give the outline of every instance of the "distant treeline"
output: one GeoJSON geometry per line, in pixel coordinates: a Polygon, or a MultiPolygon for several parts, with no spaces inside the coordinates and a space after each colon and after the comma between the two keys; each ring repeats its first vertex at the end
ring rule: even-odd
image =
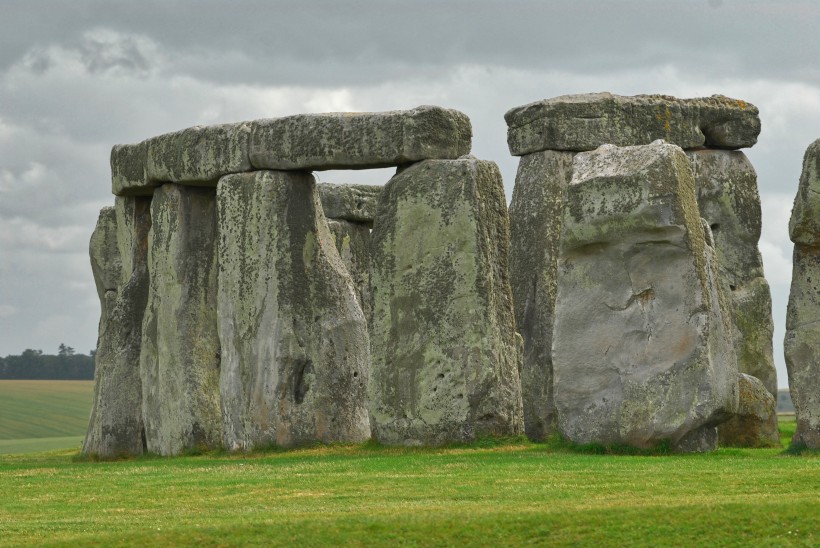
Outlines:
{"type": "Polygon", "coordinates": [[[4,358],[0,358],[0,380],[93,380],[95,367],[94,362],[93,350],[90,355],[78,354],[70,347],[60,344],[57,355],[44,354],[41,350],[26,349],[21,355],[9,355],[4,358]]]}

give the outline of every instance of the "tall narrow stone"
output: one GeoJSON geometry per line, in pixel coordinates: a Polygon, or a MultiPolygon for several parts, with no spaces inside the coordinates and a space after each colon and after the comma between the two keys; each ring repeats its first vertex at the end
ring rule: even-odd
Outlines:
{"type": "Polygon", "coordinates": [[[217,193],[219,217],[219,259],[218,324],[222,348],[220,389],[223,405],[224,445],[231,449],[246,449],[269,445],[289,446],[311,442],[361,442],[370,436],[366,397],[369,368],[369,344],[366,323],[355,295],[353,284],[336,250],[319,202],[313,178],[310,174],[269,171],[224,177],[219,183],[217,193]]]}
{"type": "Polygon", "coordinates": [[[508,272],[509,225],[501,177],[496,164],[467,157],[456,160],[433,160],[416,163],[394,176],[381,192],[372,237],[372,264],[373,318],[370,329],[373,365],[369,393],[373,435],[379,442],[390,444],[439,444],[471,440],[484,435],[520,434],[523,426],[519,377],[521,345],[515,326],[508,272]]]}
{"type": "Polygon", "coordinates": [[[797,427],[792,443],[816,449],[820,448],[820,283],[820,181],[820,138],[808,147],[804,157],[803,168],[790,222],[790,237],[795,244],[793,256],[793,274],[789,299],[784,347],[790,390],[796,413],[797,427]]]}
{"type": "Polygon", "coordinates": [[[166,184],[156,189],[151,206],[152,224],[148,257],[150,285],[143,327],[140,367],[143,389],[143,407],[148,451],[164,455],[178,454],[188,449],[220,447],[222,439],[222,426],[219,396],[219,373],[220,347],[217,333],[216,310],[217,279],[216,252],[217,221],[214,189],[187,187],[174,184],[166,184]]]}
{"type": "Polygon", "coordinates": [[[555,416],[552,385],[552,336],[560,236],[564,203],[568,184],[572,176],[572,152],[544,151],[526,155],[521,158],[509,211],[510,219],[510,276],[517,328],[523,339],[523,358],[521,377],[525,432],[531,439],[542,440],[553,432],[555,416]]]}
{"type": "Polygon", "coordinates": [[[716,259],[707,226],[701,225],[691,167],[682,149],[660,142],[646,146],[624,147],[605,146],[576,156],[564,211],[553,337],[554,398],[561,433],[575,443],[626,444],[649,448],[667,440],[678,451],[700,451],[716,448],[717,438],[715,427],[736,411],[738,403],[737,373],[729,305],[719,283],[716,259]]]}
{"type": "Polygon", "coordinates": [[[139,371],[142,321],[148,294],[147,248],[150,225],[150,198],[117,197],[115,207],[103,209],[90,244],[92,267],[102,308],[95,364],[95,390],[92,411],[82,453],[107,458],[124,455],[139,455],[145,450],[145,440],[143,427],[141,382],[139,371]]]}
{"type": "Polygon", "coordinates": [[[372,304],[370,288],[370,229],[367,224],[334,219],[328,219],[327,222],[329,230],[338,253],[353,282],[357,298],[366,318],[370,316],[372,304]]]}

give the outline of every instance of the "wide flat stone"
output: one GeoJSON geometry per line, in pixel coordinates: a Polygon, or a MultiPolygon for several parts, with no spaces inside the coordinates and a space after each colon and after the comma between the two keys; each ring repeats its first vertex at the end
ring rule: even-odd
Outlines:
{"type": "Polygon", "coordinates": [[[803,167],[789,225],[790,240],[797,244],[816,246],[820,244],[820,138],[809,145],[804,155],[803,167]]]}
{"type": "Polygon", "coordinates": [[[603,144],[622,146],[643,145],[659,139],[687,148],[706,146],[733,149],[754,146],[760,131],[760,123],[757,107],[747,102],[718,95],[706,98],[684,99],[661,95],[618,96],[607,92],[555,97],[511,109],[505,116],[508,127],[508,143],[511,154],[518,156],[547,149],[554,150],[583,151],[592,150],[603,144]]]}
{"type": "Polygon", "coordinates": [[[323,210],[327,218],[367,224],[371,226],[375,218],[377,201],[383,185],[364,185],[342,184],[322,183],[317,185],[323,210]]]}
{"type": "Polygon", "coordinates": [[[151,196],[158,184],[149,181],[146,176],[145,169],[147,162],[147,142],[143,141],[136,144],[115,145],[112,149],[110,157],[110,163],[112,175],[112,193],[118,196],[151,196]]]}
{"type": "Polygon", "coordinates": [[[302,170],[357,169],[397,166],[426,159],[441,159],[456,158],[469,152],[471,147],[472,131],[468,117],[459,111],[433,106],[421,106],[411,110],[382,112],[308,114],[253,121],[249,159],[255,169],[302,170]]]}
{"type": "Polygon", "coordinates": [[[224,443],[227,448],[244,450],[272,445],[287,447],[306,443],[363,442],[371,436],[366,399],[369,368],[369,342],[366,322],[350,277],[339,256],[325,220],[312,175],[296,172],[259,171],[221,178],[217,191],[220,239],[219,244],[218,325],[221,347],[220,387],[224,425],[224,443]]]}

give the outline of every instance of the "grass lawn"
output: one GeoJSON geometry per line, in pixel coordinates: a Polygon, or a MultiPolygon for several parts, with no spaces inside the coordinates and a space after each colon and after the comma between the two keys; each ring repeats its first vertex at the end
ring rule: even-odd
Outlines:
{"type": "Polygon", "coordinates": [[[93,381],[56,381],[0,380],[0,455],[15,446],[5,440],[27,440],[31,449],[23,449],[30,451],[69,447],[77,444],[55,441],[51,443],[42,441],[42,445],[35,447],[30,445],[32,438],[82,438],[85,434],[92,405],[93,391],[93,381]]]}
{"type": "MultiPolygon", "coordinates": [[[[289,545],[458,544],[743,545],[820,545],[820,459],[816,455],[790,456],[779,449],[724,449],[708,455],[642,456],[579,454],[557,444],[537,444],[516,440],[494,446],[439,449],[390,449],[373,445],[320,447],[241,456],[217,454],[171,458],[143,458],[113,462],[82,462],[74,451],[0,456],[0,545],[36,544],[161,545],[201,545],[270,544],[289,545]]],[[[794,422],[784,422],[784,437],[788,438],[794,422]]]]}

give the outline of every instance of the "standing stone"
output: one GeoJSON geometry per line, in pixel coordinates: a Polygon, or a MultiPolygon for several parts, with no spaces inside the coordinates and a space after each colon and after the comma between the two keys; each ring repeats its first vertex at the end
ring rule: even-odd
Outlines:
{"type": "Polygon", "coordinates": [[[103,208],[91,239],[90,252],[93,272],[102,309],[95,362],[95,390],[92,411],[82,453],[108,458],[124,455],[139,455],[145,450],[145,441],[142,414],[142,395],[139,365],[142,321],[148,294],[147,248],[150,225],[150,198],[117,197],[115,208],[103,208]]]}
{"type": "Polygon", "coordinates": [[[373,320],[370,327],[373,366],[369,391],[372,429],[375,439],[385,444],[430,445],[468,441],[480,436],[519,434],[523,427],[519,375],[522,342],[516,333],[508,271],[509,226],[501,176],[495,163],[465,157],[455,161],[421,161],[396,174],[381,192],[371,241],[373,320]]]}
{"type": "Polygon", "coordinates": [[[820,199],[820,138],[808,147],[804,157],[802,173],[789,227],[791,240],[795,243],[793,258],[793,273],[788,306],[784,347],[790,390],[796,413],[797,427],[792,441],[794,445],[820,449],[820,282],[820,199]]]}
{"type": "Polygon", "coordinates": [[[355,295],[353,285],[339,257],[320,206],[313,177],[304,173],[260,171],[222,178],[217,191],[219,219],[219,257],[218,324],[222,349],[220,390],[223,404],[224,444],[229,449],[248,449],[267,445],[290,446],[311,442],[362,442],[370,436],[366,397],[369,368],[369,344],[366,322],[355,295]]]}
{"type": "Polygon", "coordinates": [[[719,284],[715,252],[710,246],[708,227],[701,224],[691,166],[681,148],[660,142],[645,146],[619,148],[610,145],[576,156],[564,211],[553,336],[554,399],[561,433],[574,443],[626,444],[647,449],[668,439],[677,451],[701,451],[715,448],[717,440],[716,426],[736,410],[738,402],[736,359],[732,348],[730,306],[719,284]]]}
{"type": "Polygon", "coordinates": [[[510,273],[517,328],[523,339],[523,359],[521,378],[525,433],[531,440],[543,440],[554,431],[555,414],[552,385],[552,337],[560,237],[564,203],[568,184],[572,176],[572,152],[544,151],[526,155],[521,158],[509,211],[510,221],[510,273]]]}
{"type": "Polygon", "coordinates": [[[324,214],[329,219],[343,220],[358,223],[363,223],[371,227],[375,218],[377,202],[383,186],[379,185],[364,185],[342,184],[323,183],[317,185],[324,214]]]}
{"type": "Polygon", "coordinates": [[[755,377],[740,373],[739,378],[739,403],[737,413],[728,421],[719,426],[719,445],[724,446],[749,447],[780,447],[780,441],[777,418],[775,397],[769,392],[760,380],[755,377]]]}
{"type": "Polygon", "coordinates": [[[358,301],[367,319],[370,315],[372,304],[370,285],[370,229],[367,224],[357,223],[341,220],[328,219],[327,224],[337,251],[352,281],[358,301]]]}
{"type": "Polygon", "coordinates": [[[219,371],[220,347],[217,333],[216,310],[217,277],[216,250],[217,225],[215,191],[211,189],[166,184],[156,189],[151,206],[152,224],[148,257],[150,285],[143,326],[140,367],[143,389],[143,407],[148,451],[164,455],[174,455],[190,449],[212,448],[221,446],[222,426],[219,396],[219,371]]]}

